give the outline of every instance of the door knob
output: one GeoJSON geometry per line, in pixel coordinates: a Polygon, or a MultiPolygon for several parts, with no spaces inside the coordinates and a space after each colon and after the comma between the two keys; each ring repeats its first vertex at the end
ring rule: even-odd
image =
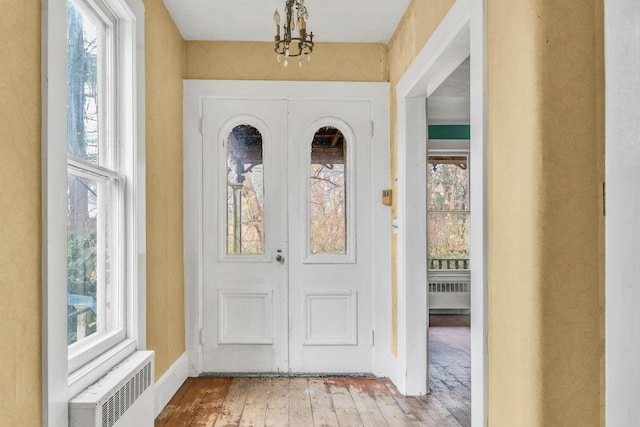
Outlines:
{"type": "Polygon", "coordinates": [[[278,254],[277,256],[276,254],[275,260],[280,263],[283,264],[285,259],[284,258],[282,255],[278,254]]]}

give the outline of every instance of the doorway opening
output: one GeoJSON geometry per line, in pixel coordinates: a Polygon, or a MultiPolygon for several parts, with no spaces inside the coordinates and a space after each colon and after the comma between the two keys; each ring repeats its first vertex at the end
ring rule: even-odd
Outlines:
{"type": "Polygon", "coordinates": [[[427,99],[427,132],[426,181],[427,231],[426,236],[427,258],[428,362],[429,389],[434,399],[438,399],[454,416],[461,425],[470,425],[471,405],[470,311],[471,307],[470,246],[470,169],[472,162],[469,151],[470,94],[469,81],[470,58],[466,58],[427,99]]]}
{"type": "Polygon", "coordinates": [[[398,248],[398,343],[400,358],[399,374],[392,378],[403,393],[413,395],[429,393],[427,330],[428,332],[427,251],[426,237],[427,231],[426,179],[427,173],[427,98],[469,57],[469,176],[470,182],[469,207],[470,211],[469,252],[473,259],[469,261],[470,292],[471,392],[471,418],[474,425],[486,425],[486,355],[487,341],[486,324],[487,254],[486,133],[486,12],[484,2],[459,1],[454,4],[396,86],[398,111],[398,221],[399,225],[398,248]],[[414,159],[424,159],[419,165],[414,159]]]}

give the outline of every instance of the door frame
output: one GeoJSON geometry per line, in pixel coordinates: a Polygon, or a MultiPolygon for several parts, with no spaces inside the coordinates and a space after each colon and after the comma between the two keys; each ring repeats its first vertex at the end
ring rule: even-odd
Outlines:
{"type": "Polygon", "coordinates": [[[373,374],[388,376],[391,345],[390,341],[391,329],[390,282],[391,278],[390,217],[390,208],[381,204],[381,191],[390,188],[389,103],[389,83],[349,82],[232,81],[216,80],[184,80],[184,105],[183,159],[184,173],[184,244],[185,334],[189,376],[196,376],[202,373],[202,350],[201,337],[203,325],[203,203],[202,166],[203,140],[202,131],[203,103],[205,99],[287,100],[311,100],[370,101],[372,122],[371,175],[372,220],[371,231],[373,252],[371,261],[372,275],[372,324],[375,331],[375,343],[372,354],[373,374]]]}
{"type": "Polygon", "coordinates": [[[640,149],[637,142],[640,137],[640,125],[637,120],[637,113],[640,109],[640,83],[637,79],[637,71],[640,67],[640,57],[628,53],[640,50],[640,40],[633,36],[640,18],[640,5],[634,0],[604,0],[605,76],[605,170],[606,194],[604,203],[606,207],[605,228],[605,407],[606,426],[634,426],[640,419],[640,408],[637,403],[640,392],[640,369],[636,363],[627,363],[640,357],[640,345],[637,332],[640,325],[640,314],[637,307],[640,296],[640,288],[636,286],[640,271],[640,266],[637,261],[640,236],[637,213],[640,208],[638,193],[640,189],[640,149]]]}
{"type": "Polygon", "coordinates": [[[486,57],[486,1],[457,0],[397,85],[398,160],[399,218],[398,255],[398,362],[392,370],[392,379],[402,393],[412,395],[426,394],[428,390],[427,347],[427,319],[426,224],[426,146],[427,133],[426,99],[455,69],[467,56],[471,56],[470,84],[471,90],[470,125],[471,129],[470,158],[473,165],[471,172],[471,251],[474,260],[471,266],[471,397],[473,426],[486,426],[487,422],[487,254],[488,231],[487,218],[487,100],[486,57]]]}

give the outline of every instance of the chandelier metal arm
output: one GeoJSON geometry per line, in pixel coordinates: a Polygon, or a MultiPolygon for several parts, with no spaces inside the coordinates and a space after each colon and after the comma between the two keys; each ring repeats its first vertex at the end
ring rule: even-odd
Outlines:
{"type": "Polygon", "coordinates": [[[305,56],[309,59],[314,47],[313,37],[313,33],[307,33],[306,24],[309,14],[303,0],[286,0],[285,5],[285,21],[282,26],[283,37],[281,39],[280,20],[280,16],[277,8],[274,14],[274,22],[276,26],[276,33],[274,37],[274,50],[278,56],[278,62],[283,55],[285,58],[284,65],[287,66],[287,57],[300,57],[305,56]],[[299,35],[296,37],[292,34],[296,27],[297,22],[299,35]]]}

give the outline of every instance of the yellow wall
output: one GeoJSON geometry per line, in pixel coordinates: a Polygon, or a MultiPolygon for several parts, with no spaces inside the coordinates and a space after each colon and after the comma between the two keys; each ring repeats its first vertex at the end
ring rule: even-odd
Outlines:
{"type": "MultiPolygon", "coordinates": [[[[398,195],[397,188],[398,167],[397,162],[397,109],[396,86],[403,75],[456,0],[440,0],[428,1],[412,0],[394,33],[389,43],[390,118],[391,140],[391,175],[393,192],[398,195]]],[[[398,311],[397,290],[397,236],[391,233],[392,243],[392,302],[391,337],[392,351],[397,356],[398,311]]],[[[397,218],[397,197],[392,200],[392,218],[397,218]]]]}
{"type": "Polygon", "coordinates": [[[155,352],[156,380],[170,367],[185,350],[183,243],[183,208],[182,106],[185,54],[185,43],[161,0],[145,0],[146,98],[146,125],[147,269],[147,347],[155,352]]]}
{"type": "Polygon", "coordinates": [[[357,81],[380,82],[387,81],[386,45],[379,43],[316,43],[310,64],[305,60],[301,69],[297,60],[292,59],[287,67],[277,62],[272,43],[268,42],[187,41],[186,79],[255,80],[291,80],[314,81],[357,81]]]}
{"type": "MultiPolygon", "coordinates": [[[[601,196],[603,131],[602,1],[557,2],[552,0],[488,0],[490,240],[489,253],[489,426],[596,425],[602,419],[603,377],[603,236],[601,196]]],[[[396,134],[394,86],[454,0],[413,1],[389,45],[388,65],[385,45],[331,45],[332,57],[323,58],[320,43],[312,61],[319,68],[278,68],[269,48],[263,54],[260,44],[235,44],[228,42],[183,42],[161,0],[146,0],[147,113],[147,239],[148,347],[156,351],[157,378],[184,352],[182,226],[182,78],[392,81],[392,135],[396,134]],[[251,54],[264,55],[259,67],[251,66],[251,54]]],[[[41,419],[41,187],[40,0],[20,0],[4,5],[0,35],[5,42],[0,45],[0,178],[3,185],[1,196],[0,290],[6,303],[0,313],[0,384],[0,410],[7,425],[40,425],[41,419]]],[[[395,136],[392,140],[392,178],[396,178],[395,136]]]]}
{"type": "Polygon", "coordinates": [[[601,419],[600,409],[603,386],[601,381],[603,258],[601,189],[603,136],[602,1],[559,2],[552,0],[530,0],[526,1],[490,0],[488,4],[489,230],[489,426],[598,425],[601,419]]]}
{"type": "MultiPolygon", "coordinates": [[[[489,228],[489,426],[596,425],[603,423],[604,376],[602,366],[604,356],[603,319],[604,287],[602,194],[604,131],[604,110],[602,0],[588,0],[577,2],[488,0],[489,228]]],[[[413,0],[389,44],[389,76],[391,84],[392,178],[397,178],[395,85],[454,1],[424,2],[413,0]]],[[[397,331],[396,256],[393,252],[393,331],[397,331]]]]}
{"type": "Polygon", "coordinates": [[[41,49],[40,0],[3,1],[0,17],[0,134],[0,210],[1,214],[0,227],[0,294],[3,298],[0,313],[0,401],[1,424],[11,426],[23,425],[36,426],[41,424],[41,153],[41,49]]]}

